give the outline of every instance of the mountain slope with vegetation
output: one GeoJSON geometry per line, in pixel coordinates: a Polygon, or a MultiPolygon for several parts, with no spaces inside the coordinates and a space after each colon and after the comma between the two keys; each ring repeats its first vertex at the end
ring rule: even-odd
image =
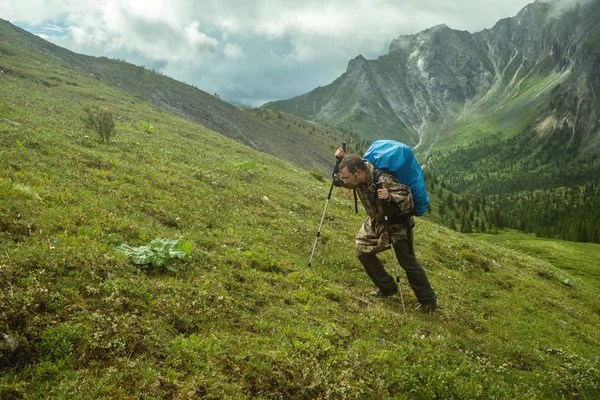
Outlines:
{"type": "MultiPolygon", "coordinates": [[[[126,93],[120,101],[131,103],[142,101],[154,104],[187,120],[195,122],[256,149],[293,163],[306,169],[330,170],[333,166],[331,159],[331,148],[338,145],[343,139],[351,144],[359,141],[354,135],[314,123],[298,125],[298,118],[288,116],[280,112],[257,112],[245,107],[233,105],[223,101],[216,95],[212,95],[194,87],[140,66],[136,66],[123,61],[77,54],[48,42],[5,21],[0,19],[0,42],[5,44],[2,48],[4,52],[19,52],[11,45],[19,49],[26,49],[29,54],[39,54],[42,58],[49,57],[61,60],[64,68],[73,68],[106,84],[120,89],[126,93]]],[[[44,84],[49,87],[60,84],[72,84],[62,76],[62,70],[56,76],[44,77],[44,84]]],[[[0,69],[10,74],[12,70],[10,65],[0,65],[0,69]]]]}
{"type": "Polygon", "coordinates": [[[434,194],[432,184],[437,181],[437,195],[444,199],[434,211],[443,214],[450,227],[453,219],[461,224],[461,232],[470,233],[470,228],[465,230],[465,223],[478,224],[472,231],[483,232],[507,228],[515,229],[545,237],[582,242],[600,243],[600,187],[598,181],[600,161],[596,155],[577,156],[563,148],[568,137],[562,136],[561,140],[549,140],[541,144],[545,151],[537,150],[538,141],[533,134],[524,134],[504,141],[497,135],[487,139],[479,139],[470,144],[448,152],[436,152],[427,158],[427,169],[430,179],[429,186],[434,194]],[[453,196],[462,200],[456,206],[450,201],[453,196]]]}
{"type": "MultiPolygon", "coordinates": [[[[130,95],[60,61],[3,42],[0,53],[0,240],[0,398],[167,398],[298,398],[425,399],[436,398],[597,398],[599,394],[600,293],[597,286],[547,261],[501,245],[485,244],[419,218],[415,235],[416,252],[439,296],[440,310],[427,316],[413,311],[416,301],[403,276],[402,285],[408,313],[403,314],[399,297],[376,301],[369,296],[371,284],[355,257],[353,239],[363,215],[354,215],[350,192],[334,190],[311,269],[307,263],[330,184],[320,176],[262,153],[142,100],[132,103],[130,95]],[[156,238],[184,240],[193,244],[192,254],[165,267],[135,264],[118,246],[145,246],[156,238]],[[86,107],[96,106],[113,117],[116,131],[106,144],[80,120],[86,107]],[[141,121],[153,121],[152,132],[141,121]]],[[[391,265],[390,254],[383,254],[384,263],[391,265]]]]}

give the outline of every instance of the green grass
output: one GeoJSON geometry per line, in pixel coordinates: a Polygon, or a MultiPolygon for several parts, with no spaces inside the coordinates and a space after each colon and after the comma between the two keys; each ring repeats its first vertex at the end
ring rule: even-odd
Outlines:
{"type": "Polygon", "coordinates": [[[600,289],[600,266],[598,260],[600,260],[600,245],[592,243],[584,243],[538,238],[533,235],[529,235],[513,231],[507,231],[497,235],[483,234],[473,234],[469,236],[491,243],[501,245],[537,257],[550,263],[554,266],[571,274],[600,289]]]}
{"type": "MultiPolygon", "coordinates": [[[[77,70],[83,75],[90,77],[123,91],[124,100],[130,104],[140,101],[148,102],[165,109],[190,121],[198,123],[212,130],[246,144],[254,149],[270,154],[305,169],[331,170],[334,164],[331,160],[331,148],[338,146],[344,141],[353,146],[358,142],[356,134],[350,134],[312,122],[308,123],[296,117],[280,112],[268,112],[227,103],[215,96],[186,83],[180,82],[142,66],[137,66],[118,60],[101,57],[93,57],[77,54],[54,45],[5,21],[0,20],[0,54],[13,56],[21,54],[31,62],[39,62],[45,65],[48,56],[59,61],[64,68],[77,70]]],[[[52,76],[42,76],[40,82],[49,87],[59,84],[72,85],[76,83],[59,74],[52,76]]],[[[7,73],[11,73],[7,65],[0,65],[7,73]]],[[[155,124],[151,119],[137,122],[155,124]]]]}
{"type": "Polygon", "coordinates": [[[497,132],[497,126],[491,122],[482,118],[481,120],[469,119],[464,119],[457,123],[457,124],[448,135],[442,138],[435,144],[435,152],[445,152],[450,151],[460,146],[464,146],[474,141],[474,140],[482,138],[497,132]]]}
{"type": "MultiPolygon", "coordinates": [[[[332,399],[595,398],[599,395],[600,301],[599,291],[578,273],[560,269],[547,259],[464,236],[420,218],[415,233],[416,252],[438,294],[440,309],[435,315],[422,315],[412,310],[417,303],[402,273],[402,285],[408,313],[403,314],[399,298],[373,300],[369,295],[372,285],[355,257],[353,238],[364,216],[354,215],[351,194],[334,189],[311,269],[307,264],[330,184],[317,175],[251,149],[143,101],[131,103],[129,95],[52,59],[31,55],[5,43],[1,53],[0,96],[0,332],[16,339],[20,347],[12,354],[6,341],[0,342],[0,398],[117,399],[328,398],[332,399]],[[193,242],[193,254],[170,265],[174,271],[136,266],[114,247],[120,243],[140,247],[159,237],[193,242]],[[112,109],[118,128],[113,142],[104,144],[78,120],[84,107],[99,102],[112,109]],[[157,130],[148,135],[139,121],[152,121],[157,130]]],[[[383,254],[385,264],[391,266],[390,254],[383,254]]]]}

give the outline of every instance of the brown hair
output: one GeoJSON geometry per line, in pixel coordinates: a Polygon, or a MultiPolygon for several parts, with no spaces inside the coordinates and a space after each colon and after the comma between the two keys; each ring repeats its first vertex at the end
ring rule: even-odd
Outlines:
{"type": "Polygon", "coordinates": [[[366,171],[367,168],[363,159],[359,156],[355,154],[348,154],[343,157],[340,163],[339,168],[340,172],[344,168],[348,168],[349,172],[353,174],[358,170],[366,171]]]}

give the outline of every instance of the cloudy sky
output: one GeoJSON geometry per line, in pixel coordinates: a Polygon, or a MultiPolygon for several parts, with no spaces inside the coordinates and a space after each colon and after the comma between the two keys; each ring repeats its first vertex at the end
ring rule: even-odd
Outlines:
{"type": "MultiPolygon", "coordinates": [[[[385,54],[392,39],[405,34],[414,34],[442,22],[454,29],[476,32],[493,26],[499,19],[513,16],[532,0],[245,0],[0,0],[0,17],[56,44],[78,53],[120,59],[158,71],[177,79],[194,85],[229,102],[258,107],[268,101],[291,98],[330,83],[345,71],[348,61],[360,54],[369,59],[385,54]]],[[[552,0],[569,3],[582,0],[552,0]]]]}

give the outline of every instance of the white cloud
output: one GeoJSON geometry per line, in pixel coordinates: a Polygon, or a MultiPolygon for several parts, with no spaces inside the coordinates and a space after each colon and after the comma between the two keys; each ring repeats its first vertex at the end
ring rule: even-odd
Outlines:
{"type": "Polygon", "coordinates": [[[225,46],[224,50],[224,54],[227,59],[233,60],[237,60],[244,57],[244,55],[243,51],[241,47],[235,44],[229,43],[228,42],[225,46]]]}
{"type": "Polygon", "coordinates": [[[547,0],[546,2],[552,5],[552,10],[550,14],[550,18],[558,18],[564,13],[578,6],[587,4],[592,2],[594,0],[547,0]]]}
{"type": "MultiPolygon", "coordinates": [[[[386,53],[390,42],[401,35],[417,33],[434,25],[445,23],[453,29],[476,31],[492,27],[499,19],[515,15],[530,0],[402,0],[260,0],[53,0],[0,0],[0,17],[16,22],[55,43],[80,53],[124,59],[139,65],[153,66],[175,78],[195,85],[230,101],[243,101],[257,106],[259,101],[281,99],[308,92],[317,86],[327,84],[343,73],[349,60],[360,54],[367,58],[375,58],[386,53]],[[42,30],[43,26],[57,30],[42,30]]],[[[572,3],[579,0],[559,0],[572,3]]]]}
{"type": "Polygon", "coordinates": [[[46,25],[48,26],[44,26],[41,30],[54,32],[61,33],[65,32],[65,29],[59,26],[55,25],[46,25]]]}
{"type": "Polygon", "coordinates": [[[207,50],[211,48],[216,48],[219,43],[220,42],[216,39],[207,35],[199,30],[200,24],[196,21],[184,28],[185,36],[190,48],[194,50],[194,54],[197,55],[201,54],[207,50]]]}
{"type": "Polygon", "coordinates": [[[300,63],[309,62],[319,57],[321,53],[315,49],[312,45],[301,40],[297,40],[299,41],[294,41],[293,46],[294,47],[292,52],[285,56],[284,60],[285,64],[295,64],[300,63]]]}
{"type": "Polygon", "coordinates": [[[18,1],[12,0],[0,0],[0,18],[14,22],[19,21],[34,24],[39,24],[54,18],[59,14],[84,12],[86,10],[95,10],[101,5],[101,0],[95,1],[63,0],[53,1],[51,5],[50,2],[41,0],[22,0],[18,1]]]}

